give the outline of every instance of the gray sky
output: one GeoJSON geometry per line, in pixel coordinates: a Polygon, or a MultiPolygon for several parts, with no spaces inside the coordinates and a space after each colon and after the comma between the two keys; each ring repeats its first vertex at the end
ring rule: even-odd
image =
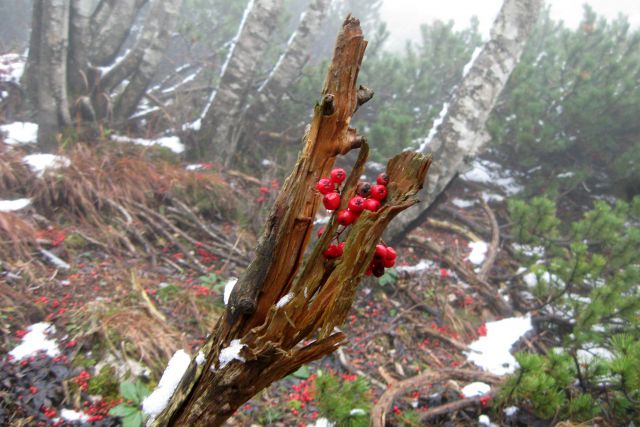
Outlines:
{"type": "MultiPolygon", "coordinates": [[[[381,9],[382,19],[386,21],[391,34],[386,48],[392,49],[402,46],[406,39],[418,39],[420,24],[438,19],[443,21],[454,20],[457,28],[461,29],[467,26],[473,14],[478,17],[482,33],[487,35],[490,27],[502,3],[502,0],[385,0],[381,9]]],[[[627,15],[634,28],[640,26],[640,0],[591,0],[587,1],[599,15],[603,15],[612,20],[621,12],[627,15]]],[[[586,2],[578,0],[547,0],[546,4],[551,5],[551,14],[554,19],[563,20],[568,26],[575,27],[579,22],[582,16],[582,5],[586,2]]]]}

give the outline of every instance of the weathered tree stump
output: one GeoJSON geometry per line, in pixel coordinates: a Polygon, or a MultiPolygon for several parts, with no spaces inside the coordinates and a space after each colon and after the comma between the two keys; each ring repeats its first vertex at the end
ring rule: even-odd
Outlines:
{"type": "Polygon", "coordinates": [[[327,260],[322,256],[338,228],[335,214],[305,262],[304,255],[312,236],[314,218],[321,199],[315,189],[315,183],[330,172],[338,155],[359,149],[359,155],[342,191],[340,209],[345,208],[350,197],[354,195],[368,155],[368,145],[349,124],[356,108],[370,98],[357,95],[369,91],[355,85],[366,46],[358,20],[348,16],[337,39],[333,60],[328,71],[321,100],[315,107],[313,117],[304,138],[305,144],[293,171],[286,181],[273,207],[257,248],[255,257],[232,292],[227,309],[203,347],[206,361],[199,365],[193,360],[167,407],[153,422],[153,426],[219,426],[241,405],[269,384],[297,370],[300,366],[332,352],[347,338],[342,332],[334,332],[334,327],[343,321],[354,300],[356,289],[373,258],[375,247],[388,224],[398,213],[417,202],[414,196],[422,188],[431,160],[430,155],[404,151],[388,162],[387,169],[389,179],[387,200],[377,212],[364,211],[355,223],[341,234],[346,237],[344,255],[334,260],[327,260]],[[227,361],[230,348],[240,348],[235,360],[227,361]]]}

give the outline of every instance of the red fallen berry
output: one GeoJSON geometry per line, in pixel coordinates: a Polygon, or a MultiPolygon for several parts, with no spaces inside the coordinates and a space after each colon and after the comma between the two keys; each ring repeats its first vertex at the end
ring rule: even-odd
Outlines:
{"type": "Polygon", "coordinates": [[[317,232],[317,236],[318,238],[321,237],[324,232],[325,232],[326,228],[325,226],[321,227],[317,232]]]}
{"type": "Polygon", "coordinates": [[[387,174],[383,172],[378,175],[376,180],[377,184],[386,186],[389,182],[389,178],[387,174]]]}
{"type": "Polygon", "coordinates": [[[333,192],[331,193],[325,194],[323,198],[323,202],[324,206],[327,210],[332,211],[338,208],[340,204],[340,196],[337,192],[333,192]]]}
{"type": "Polygon", "coordinates": [[[372,198],[380,201],[384,200],[387,196],[388,192],[386,186],[382,185],[373,185],[371,191],[371,196],[372,198]]]}
{"type": "Polygon", "coordinates": [[[340,168],[336,168],[331,171],[331,180],[333,183],[340,184],[346,179],[346,173],[344,169],[340,168]]]}
{"type": "Polygon", "coordinates": [[[397,254],[395,250],[392,247],[388,246],[386,248],[387,254],[385,258],[386,259],[395,260],[397,256],[397,254]]]}
{"type": "Polygon", "coordinates": [[[366,199],[364,203],[364,209],[374,212],[378,210],[380,206],[380,202],[378,200],[374,199],[366,199]]]}
{"type": "Polygon", "coordinates": [[[387,250],[385,246],[381,244],[377,244],[375,248],[374,259],[377,260],[383,260],[386,258],[387,254],[387,250]]]}
{"type": "Polygon", "coordinates": [[[325,178],[321,178],[317,183],[316,185],[316,189],[322,194],[327,194],[333,192],[334,192],[334,184],[329,179],[325,178]]]}
{"type": "Polygon", "coordinates": [[[337,219],[338,223],[344,226],[347,226],[351,224],[355,221],[356,217],[354,213],[347,209],[342,209],[338,214],[337,219]]]}
{"type": "Polygon", "coordinates": [[[391,259],[385,258],[383,261],[383,266],[386,268],[390,268],[394,267],[395,263],[395,259],[391,259]]]}
{"type": "Polygon", "coordinates": [[[340,256],[341,255],[343,254],[345,242],[342,242],[337,245],[337,246],[340,252],[340,256]]]}
{"type": "Polygon", "coordinates": [[[348,206],[349,210],[350,210],[356,214],[360,213],[364,210],[364,206],[366,199],[360,196],[355,196],[349,200],[348,206]]]}
{"type": "Polygon", "coordinates": [[[371,184],[367,182],[359,182],[357,186],[357,194],[365,198],[369,197],[371,193],[371,184]]]}
{"type": "Polygon", "coordinates": [[[333,259],[339,257],[341,254],[341,252],[337,245],[331,244],[323,253],[324,257],[327,259],[333,259]]]}

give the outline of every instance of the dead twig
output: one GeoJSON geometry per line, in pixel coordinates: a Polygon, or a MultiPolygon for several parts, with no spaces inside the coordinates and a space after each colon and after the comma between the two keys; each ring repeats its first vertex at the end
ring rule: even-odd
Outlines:
{"type": "Polygon", "coordinates": [[[500,238],[499,227],[494,212],[483,199],[482,206],[489,219],[491,226],[491,240],[484,263],[482,265],[478,274],[478,278],[481,280],[486,280],[489,273],[495,262],[500,238]]]}

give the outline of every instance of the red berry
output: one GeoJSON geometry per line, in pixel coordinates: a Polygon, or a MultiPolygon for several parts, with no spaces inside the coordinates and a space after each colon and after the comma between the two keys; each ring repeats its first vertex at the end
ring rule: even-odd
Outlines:
{"type": "Polygon", "coordinates": [[[317,236],[318,238],[321,237],[324,232],[325,232],[326,228],[325,226],[321,227],[317,232],[317,236]]]}
{"type": "Polygon", "coordinates": [[[389,178],[387,174],[383,172],[378,175],[377,180],[376,179],[377,184],[386,186],[388,184],[389,180],[389,178]]]}
{"type": "Polygon", "coordinates": [[[337,219],[338,223],[344,226],[347,226],[351,224],[355,221],[356,217],[356,215],[352,212],[347,209],[342,209],[338,214],[337,219]]]}
{"type": "Polygon", "coordinates": [[[374,199],[366,199],[364,203],[364,209],[374,212],[378,210],[380,206],[380,202],[378,200],[374,199]]]}
{"type": "Polygon", "coordinates": [[[357,188],[357,194],[365,198],[369,197],[371,193],[371,184],[367,182],[359,182],[357,188]]]}
{"type": "Polygon", "coordinates": [[[373,185],[371,191],[371,196],[372,198],[380,201],[384,200],[387,196],[388,192],[386,186],[382,185],[373,185]]]}
{"type": "Polygon", "coordinates": [[[397,256],[397,254],[395,250],[392,247],[388,246],[386,247],[387,253],[385,260],[386,259],[395,260],[397,256]]]}
{"type": "Polygon", "coordinates": [[[351,198],[348,204],[348,209],[357,214],[361,213],[364,209],[364,206],[366,199],[360,196],[356,196],[352,198],[351,198]]]}
{"type": "Polygon", "coordinates": [[[340,256],[341,252],[337,245],[332,244],[325,250],[323,254],[326,259],[334,259],[340,256]]]}
{"type": "Polygon", "coordinates": [[[377,263],[373,265],[372,272],[375,277],[381,277],[383,274],[384,276],[384,266],[381,264],[377,264],[377,263]]]}
{"type": "Polygon", "coordinates": [[[383,266],[386,268],[390,268],[394,267],[395,263],[395,258],[393,259],[385,258],[383,261],[383,266]]]}
{"type": "Polygon", "coordinates": [[[324,206],[327,210],[332,211],[338,208],[340,204],[340,196],[337,192],[333,192],[331,193],[325,194],[323,198],[323,202],[324,206]]]}
{"type": "Polygon", "coordinates": [[[336,168],[331,171],[331,180],[333,183],[340,184],[346,179],[346,173],[344,169],[340,168],[336,168]]]}
{"type": "Polygon", "coordinates": [[[327,194],[333,192],[334,192],[334,184],[329,179],[325,178],[321,178],[317,183],[316,185],[316,189],[322,194],[327,194]]]}
{"type": "Polygon", "coordinates": [[[385,246],[381,244],[377,244],[379,245],[376,245],[375,250],[374,259],[379,260],[383,260],[386,258],[387,254],[387,250],[385,246]]]}
{"type": "Polygon", "coordinates": [[[342,242],[338,244],[338,248],[340,252],[340,256],[341,255],[343,254],[345,242],[342,242]]]}

